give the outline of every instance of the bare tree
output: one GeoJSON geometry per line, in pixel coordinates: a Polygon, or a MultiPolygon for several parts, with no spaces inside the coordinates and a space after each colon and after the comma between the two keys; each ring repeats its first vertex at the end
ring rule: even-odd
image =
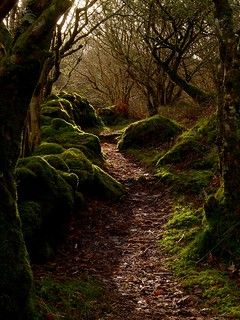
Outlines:
{"type": "MultiPolygon", "coordinates": [[[[85,46],[88,36],[95,30],[105,21],[109,19],[117,11],[121,9],[116,6],[114,12],[106,12],[105,6],[98,0],[86,0],[82,1],[76,0],[72,9],[67,12],[58,23],[55,30],[51,45],[51,52],[45,62],[37,85],[31,101],[26,123],[22,148],[22,156],[29,154],[33,151],[34,147],[39,144],[41,139],[40,128],[40,108],[42,103],[51,92],[53,84],[57,81],[61,73],[61,63],[68,57],[74,54],[81,57],[81,49],[85,46]]],[[[78,63],[81,59],[77,58],[78,63]]]]}
{"type": "Polygon", "coordinates": [[[89,99],[90,98],[91,102],[102,106],[111,105],[116,105],[120,112],[126,115],[128,114],[129,102],[134,83],[127,71],[124,65],[122,65],[116,58],[115,60],[108,48],[101,45],[96,39],[92,39],[83,56],[83,60],[79,66],[74,72],[74,77],[77,78],[77,87],[81,89],[82,93],[85,89],[85,93],[89,99]]]}

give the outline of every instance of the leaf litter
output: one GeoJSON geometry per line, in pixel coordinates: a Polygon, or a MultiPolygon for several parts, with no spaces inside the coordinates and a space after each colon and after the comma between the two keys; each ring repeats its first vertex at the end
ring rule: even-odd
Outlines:
{"type": "Polygon", "coordinates": [[[60,280],[82,277],[93,278],[102,283],[106,292],[105,301],[108,307],[104,308],[92,315],[89,319],[108,320],[176,320],[184,319],[189,320],[216,320],[225,319],[211,314],[201,306],[201,301],[199,295],[186,293],[179,282],[165,266],[164,262],[166,258],[159,249],[157,242],[161,237],[163,225],[167,220],[171,211],[173,203],[171,192],[148,172],[137,164],[130,158],[118,152],[115,143],[103,142],[102,147],[107,159],[107,168],[110,174],[123,183],[127,190],[127,194],[118,202],[111,203],[97,199],[89,199],[87,208],[71,221],[68,237],[54,258],[46,264],[33,266],[35,278],[50,276],[60,280]]]}

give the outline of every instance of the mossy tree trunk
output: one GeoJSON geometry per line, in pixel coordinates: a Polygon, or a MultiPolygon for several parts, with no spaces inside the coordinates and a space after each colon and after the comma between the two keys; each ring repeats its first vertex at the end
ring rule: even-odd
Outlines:
{"type": "Polygon", "coordinates": [[[228,214],[237,216],[238,220],[240,217],[240,203],[239,199],[240,189],[240,90],[240,64],[239,37],[234,33],[233,16],[229,1],[225,0],[213,0],[216,9],[215,13],[217,30],[218,32],[220,56],[221,60],[221,85],[219,97],[218,108],[219,134],[219,144],[221,168],[224,186],[224,194],[226,206],[228,214]]]}
{"type": "MultiPolygon", "coordinates": [[[[2,319],[11,319],[22,320],[33,319],[31,304],[32,275],[22,234],[20,221],[17,208],[17,197],[14,176],[15,167],[19,156],[22,132],[30,100],[36,85],[50,45],[52,30],[60,16],[72,3],[68,0],[36,0],[29,0],[23,23],[20,28],[17,36],[9,42],[10,34],[1,22],[0,38],[6,49],[5,55],[0,58],[0,273],[1,277],[0,286],[0,315],[2,319]],[[5,44],[3,39],[8,39],[5,44]]],[[[2,21],[17,1],[4,1],[0,6],[0,17],[2,21]]]]}
{"type": "Polygon", "coordinates": [[[52,55],[46,59],[43,65],[39,79],[32,96],[27,113],[25,124],[23,131],[23,135],[21,151],[20,157],[25,157],[30,155],[34,151],[35,147],[41,143],[41,127],[40,129],[41,123],[41,107],[42,103],[46,100],[49,94],[46,91],[46,84],[48,80],[48,77],[53,65],[53,59],[52,55]]]}

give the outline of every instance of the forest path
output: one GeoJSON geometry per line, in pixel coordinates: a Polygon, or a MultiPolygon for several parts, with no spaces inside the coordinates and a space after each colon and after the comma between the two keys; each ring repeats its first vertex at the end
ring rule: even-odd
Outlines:
{"type": "MultiPolygon", "coordinates": [[[[107,160],[109,173],[123,183],[127,190],[127,194],[119,202],[113,203],[97,200],[91,200],[89,206],[77,221],[73,221],[68,239],[59,252],[51,266],[56,277],[62,279],[85,275],[90,278],[94,278],[103,283],[107,291],[106,298],[109,308],[104,312],[88,319],[109,320],[177,320],[184,319],[188,320],[221,319],[206,314],[206,310],[201,310],[198,297],[185,292],[169,270],[165,268],[163,262],[165,258],[159,249],[157,242],[161,237],[163,224],[167,221],[173,202],[169,191],[159,184],[152,175],[129,158],[118,152],[115,144],[107,142],[102,142],[102,148],[107,160]]],[[[37,274],[47,273],[38,266],[37,274]]]]}

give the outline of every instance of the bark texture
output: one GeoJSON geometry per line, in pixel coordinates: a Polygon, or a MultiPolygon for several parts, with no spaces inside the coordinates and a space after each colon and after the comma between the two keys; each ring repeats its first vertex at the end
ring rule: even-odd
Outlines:
{"type": "Polygon", "coordinates": [[[215,14],[219,41],[219,46],[221,62],[221,85],[218,104],[219,136],[219,145],[221,169],[224,185],[224,195],[229,214],[240,216],[240,204],[239,200],[240,186],[240,104],[240,96],[239,92],[240,84],[240,65],[239,36],[235,34],[234,30],[232,10],[228,1],[224,0],[214,0],[216,12],[215,14]]]}

